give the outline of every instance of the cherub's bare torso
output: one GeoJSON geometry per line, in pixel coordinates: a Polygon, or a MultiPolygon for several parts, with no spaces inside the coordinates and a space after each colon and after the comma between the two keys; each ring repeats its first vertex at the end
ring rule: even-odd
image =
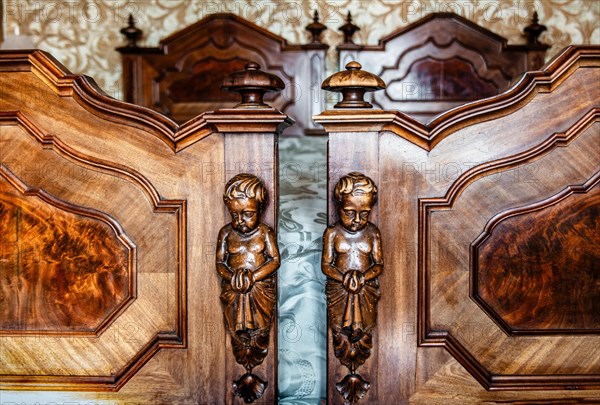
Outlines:
{"type": "Polygon", "coordinates": [[[253,271],[261,267],[267,260],[265,253],[266,249],[267,232],[269,231],[266,225],[260,224],[253,232],[244,234],[238,232],[230,226],[226,230],[226,243],[227,263],[230,269],[234,272],[239,269],[246,268],[253,271]]]}
{"type": "Polygon", "coordinates": [[[376,235],[376,227],[370,223],[364,229],[354,232],[350,232],[346,230],[339,224],[334,225],[332,231],[334,233],[333,240],[333,245],[334,257],[333,264],[340,272],[344,273],[351,270],[358,270],[363,272],[370,268],[373,263],[372,256],[374,245],[374,239],[376,235]]]}

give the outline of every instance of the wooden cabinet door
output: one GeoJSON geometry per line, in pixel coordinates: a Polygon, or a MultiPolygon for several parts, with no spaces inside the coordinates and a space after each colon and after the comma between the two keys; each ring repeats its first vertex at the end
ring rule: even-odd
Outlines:
{"type": "MultiPolygon", "coordinates": [[[[101,94],[87,78],[70,74],[51,57],[39,52],[0,54],[0,227],[2,235],[0,271],[0,380],[2,401],[21,402],[19,390],[42,390],[42,398],[62,402],[104,400],[137,403],[243,403],[232,391],[232,382],[245,371],[233,357],[220,303],[221,281],[214,265],[218,231],[231,220],[222,199],[225,181],[242,171],[260,177],[269,192],[261,221],[274,228],[276,223],[276,133],[290,123],[286,116],[273,109],[233,109],[207,113],[181,126],[147,109],[113,100],[101,94]]],[[[267,390],[257,403],[273,403],[276,396],[275,328],[273,324],[266,360],[253,371],[267,381],[267,390]]]]}
{"type": "MultiPolygon", "coordinates": [[[[315,118],[329,131],[329,221],[338,219],[332,190],[340,178],[350,172],[360,172],[372,178],[378,187],[378,201],[370,215],[381,234],[384,270],[379,279],[381,293],[370,356],[357,372],[371,383],[360,404],[438,403],[592,403],[600,398],[599,236],[600,124],[600,51],[598,47],[569,48],[541,71],[530,73],[506,94],[458,108],[425,126],[400,113],[369,109],[328,111],[315,118]]],[[[345,402],[336,386],[349,371],[339,362],[329,334],[328,399],[332,405],[345,402]]]]}

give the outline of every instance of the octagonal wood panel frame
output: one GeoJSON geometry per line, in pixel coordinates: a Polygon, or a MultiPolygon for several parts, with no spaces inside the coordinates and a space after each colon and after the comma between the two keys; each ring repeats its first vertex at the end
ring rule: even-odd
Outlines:
{"type": "Polygon", "coordinates": [[[571,185],[547,199],[539,202],[501,212],[492,218],[486,225],[480,236],[471,244],[470,253],[470,296],[496,323],[507,335],[527,335],[531,336],[542,335],[581,334],[600,334],[600,329],[596,327],[587,328],[581,327],[557,328],[552,327],[544,328],[511,326],[479,292],[479,274],[481,267],[479,260],[481,247],[494,233],[494,228],[506,220],[530,213],[539,212],[565,202],[570,196],[581,195],[587,195],[600,181],[600,172],[598,172],[585,183],[580,185],[571,185]]]}
{"type": "MultiPolygon", "coordinates": [[[[162,348],[187,348],[186,245],[186,201],[163,199],[148,179],[127,166],[94,158],[78,151],[42,129],[20,111],[0,111],[0,126],[16,126],[31,137],[42,149],[51,150],[66,161],[119,178],[124,178],[143,193],[149,201],[155,213],[166,213],[174,216],[176,231],[176,301],[174,329],[169,331],[158,331],[122,367],[110,375],[0,375],[2,389],[17,389],[117,391],[162,348]]],[[[73,97],[81,105],[96,115],[115,121],[120,121],[119,111],[124,119],[131,119],[131,114],[146,126],[154,127],[156,136],[163,139],[172,149],[178,149],[177,142],[170,133],[179,127],[170,121],[160,121],[160,116],[156,113],[157,120],[144,120],[144,109],[110,99],[97,89],[95,83],[83,76],[72,75],[48,54],[38,51],[27,53],[6,54],[0,61],[0,69],[7,68],[12,71],[33,72],[39,77],[44,78],[48,85],[60,95],[73,97]],[[111,110],[117,110],[117,116],[109,116],[111,110]]],[[[108,318],[95,331],[94,336],[100,336],[136,299],[130,299],[108,318]]],[[[187,136],[193,138],[192,143],[209,134],[211,130],[201,130],[187,136]]],[[[63,333],[48,333],[37,331],[35,335],[50,336],[63,333]]],[[[100,218],[109,217],[104,213],[94,214],[100,218]]],[[[75,338],[82,333],[67,333],[75,338]]],[[[138,255],[130,255],[130,262],[138,255]]],[[[4,336],[16,334],[3,332],[4,336]]],[[[86,210],[89,216],[94,210],[86,210]]],[[[48,194],[41,190],[42,197],[48,194]]],[[[28,337],[17,332],[17,336],[28,337]]],[[[133,282],[137,278],[134,273],[133,282]]]]}
{"type": "MultiPolygon", "coordinates": [[[[452,209],[453,204],[465,188],[475,180],[531,161],[557,148],[566,146],[594,124],[600,123],[600,108],[593,108],[564,133],[556,133],[537,146],[516,155],[478,165],[464,172],[451,186],[444,197],[419,199],[419,218],[418,235],[419,245],[418,260],[419,266],[418,289],[419,310],[418,315],[418,345],[424,347],[442,346],[481,384],[489,390],[556,389],[597,389],[600,385],[600,374],[590,374],[518,375],[500,375],[491,373],[449,330],[433,330],[430,320],[430,262],[428,258],[430,241],[431,214],[436,211],[452,209]]],[[[473,263],[470,263],[470,289],[471,297],[494,322],[508,335],[556,334],[556,331],[523,333],[517,333],[501,323],[497,316],[491,315],[481,301],[473,298],[473,263]]],[[[600,180],[600,174],[596,173],[586,184],[569,187],[548,201],[560,200],[575,190],[587,190],[600,180]]],[[[474,257],[471,251],[477,242],[471,243],[470,258],[474,257]]],[[[509,212],[498,216],[506,217],[509,212]]],[[[562,334],[572,333],[570,329],[562,334]]],[[[578,329],[575,334],[582,333],[578,329]]]]}

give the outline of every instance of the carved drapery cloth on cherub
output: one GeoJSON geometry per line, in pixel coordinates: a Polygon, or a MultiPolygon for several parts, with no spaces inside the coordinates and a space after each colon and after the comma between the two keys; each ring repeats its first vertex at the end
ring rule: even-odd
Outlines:
{"type": "Polygon", "coordinates": [[[260,222],[259,218],[267,199],[267,190],[256,176],[248,174],[238,174],[227,183],[223,198],[231,217],[231,223],[223,227],[219,232],[216,257],[216,267],[222,278],[222,286],[221,299],[226,326],[231,336],[233,352],[237,362],[245,367],[247,372],[233,383],[234,392],[248,403],[261,397],[268,383],[252,373],[253,368],[262,363],[268,352],[269,334],[273,319],[276,301],[276,292],[274,275],[280,264],[280,258],[274,231],[267,225],[260,222]]]}
{"type": "Polygon", "coordinates": [[[379,229],[368,219],[377,196],[377,187],[370,178],[360,173],[353,172],[341,178],[337,184],[334,192],[338,210],[339,221],[325,230],[323,245],[322,271],[328,276],[326,288],[328,306],[329,324],[332,331],[334,354],[351,372],[337,386],[338,391],[350,402],[356,402],[366,393],[371,385],[357,373],[356,369],[366,361],[371,354],[373,330],[376,326],[377,312],[377,304],[381,295],[377,278],[383,270],[383,256],[379,229]]]}

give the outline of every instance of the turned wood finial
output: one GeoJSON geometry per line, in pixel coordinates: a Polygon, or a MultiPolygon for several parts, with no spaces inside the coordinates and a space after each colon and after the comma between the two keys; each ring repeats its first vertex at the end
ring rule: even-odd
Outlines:
{"type": "Polygon", "coordinates": [[[527,37],[527,44],[540,44],[539,37],[543,32],[547,30],[546,26],[539,24],[538,14],[535,10],[530,24],[523,29],[527,37]]]}
{"type": "Polygon", "coordinates": [[[321,43],[320,36],[322,32],[328,28],[319,21],[319,15],[317,10],[315,10],[313,16],[313,22],[307,25],[305,29],[311,33],[312,37],[311,43],[321,43]]]}
{"type": "Polygon", "coordinates": [[[325,90],[337,92],[341,92],[343,97],[341,101],[334,105],[334,108],[373,108],[371,104],[363,99],[365,93],[369,91],[374,91],[387,88],[385,82],[378,76],[372,73],[361,70],[362,66],[357,61],[352,61],[345,65],[346,71],[338,72],[328,77],[323,83],[321,87],[325,90]]]}
{"type": "Polygon", "coordinates": [[[352,22],[352,17],[350,11],[348,11],[346,21],[346,23],[340,27],[339,26],[339,30],[343,32],[344,36],[344,40],[343,43],[346,44],[354,44],[352,37],[355,32],[360,30],[360,28],[354,24],[352,22]]]}
{"type": "Polygon", "coordinates": [[[128,26],[120,30],[121,34],[125,36],[127,41],[126,47],[137,47],[137,41],[141,38],[143,33],[140,29],[135,26],[135,22],[132,14],[129,14],[128,21],[128,26]]]}
{"type": "Polygon", "coordinates": [[[269,106],[263,102],[264,93],[271,91],[279,91],[285,88],[283,81],[276,75],[260,70],[261,66],[255,62],[249,62],[244,66],[245,70],[234,72],[225,79],[221,87],[224,91],[236,92],[241,95],[242,101],[233,108],[264,108],[269,106]]]}

